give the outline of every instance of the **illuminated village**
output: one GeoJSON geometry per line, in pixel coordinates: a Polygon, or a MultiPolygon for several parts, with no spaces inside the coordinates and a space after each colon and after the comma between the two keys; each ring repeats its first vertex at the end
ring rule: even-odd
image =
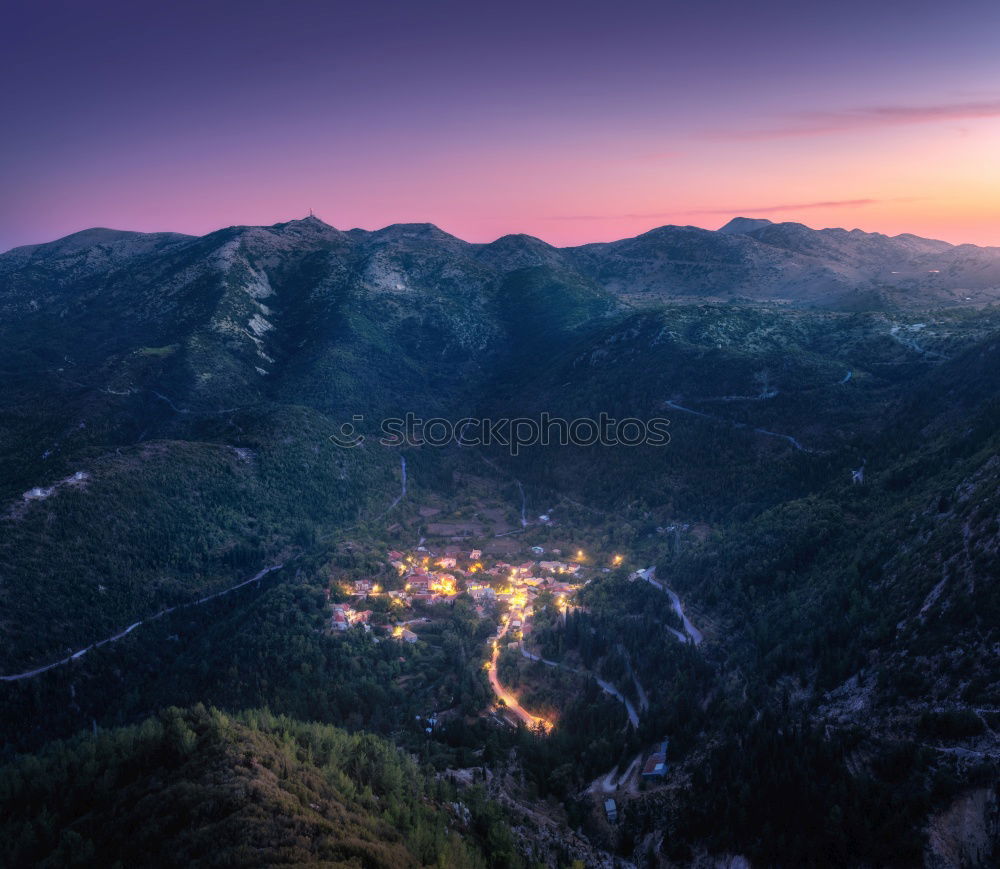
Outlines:
{"type": "MultiPolygon", "coordinates": [[[[461,540],[421,537],[413,548],[355,548],[356,558],[344,558],[345,569],[330,568],[331,633],[348,638],[361,631],[374,643],[399,643],[399,662],[415,661],[419,679],[437,661],[443,627],[455,616],[474,623],[480,670],[489,689],[481,706],[460,713],[448,701],[417,713],[413,726],[430,736],[460,716],[504,728],[525,728],[542,737],[559,729],[564,706],[590,682],[606,699],[621,706],[627,717],[626,730],[635,734],[649,709],[649,696],[630,667],[627,678],[636,686],[634,692],[577,655],[546,657],[555,624],[565,628],[573,614],[590,613],[590,592],[606,580],[634,582],[654,588],[667,608],[680,609],[651,568],[638,568],[629,555],[592,546],[581,548],[569,537],[544,534],[514,541],[505,530],[461,540]]],[[[668,779],[667,740],[664,735],[637,748],[636,753],[590,783],[583,793],[607,824],[617,824],[619,804],[653,787],[664,787],[668,779]]],[[[701,634],[685,620],[682,626],[664,628],[680,644],[698,644],[701,634]]],[[[456,530],[456,524],[440,523],[430,533],[456,530]]],[[[539,528],[553,528],[549,515],[537,517],[539,528]]],[[[587,540],[601,539],[599,534],[587,533],[587,540]]]]}
{"type": "MultiPolygon", "coordinates": [[[[368,578],[333,584],[344,601],[333,604],[332,630],[340,633],[356,625],[379,636],[413,644],[420,639],[414,628],[433,619],[434,607],[451,604],[463,594],[472,602],[477,617],[494,621],[497,631],[488,648],[493,654],[482,663],[496,699],[498,712],[512,724],[523,722],[526,726],[550,730],[553,723],[522,708],[516,696],[499,682],[496,671],[497,658],[504,647],[520,648],[525,657],[536,658],[524,647],[530,635],[534,599],[548,591],[563,616],[572,605],[576,592],[587,583],[584,551],[577,550],[567,559],[558,548],[547,552],[541,546],[530,547],[531,560],[491,558],[480,549],[449,546],[431,548],[421,545],[409,553],[391,549],[387,554],[392,579],[381,584],[368,578]],[[376,614],[374,601],[380,601],[380,612],[376,614]]],[[[610,565],[619,566],[622,556],[614,556],[610,565]]]]}

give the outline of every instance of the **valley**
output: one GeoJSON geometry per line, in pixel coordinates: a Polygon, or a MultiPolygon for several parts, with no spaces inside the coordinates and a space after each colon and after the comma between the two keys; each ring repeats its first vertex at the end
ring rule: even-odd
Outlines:
{"type": "Polygon", "coordinates": [[[1000,711],[997,675],[1000,312],[992,289],[996,250],[780,224],[736,222],[718,233],[673,226],[611,244],[558,249],[521,235],[473,246],[424,223],[345,233],[312,218],[269,227],[235,227],[202,237],[101,232],[0,255],[0,631],[0,802],[6,808],[51,803],[59,821],[46,831],[27,810],[7,811],[4,859],[13,865],[67,847],[69,830],[104,856],[133,853],[92,818],[110,818],[117,794],[155,794],[158,781],[211,802],[208,767],[218,770],[218,805],[239,816],[248,786],[269,806],[248,824],[278,842],[281,811],[307,832],[291,849],[387,865],[507,866],[596,866],[831,865],[913,865],[956,846],[943,819],[964,812],[976,842],[992,841],[1000,711]],[[522,447],[379,443],[380,422],[412,411],[429,420],[667,418],[670,443],[627,446],[537,441],[522,447]],[[92,755],[111,770],[97,816],[68,782],[92,755]],[[334,437],[352,420],[363,443],[341,447],[334,437]],[[366,845],[337,838],[342,815],[366,845]],[[393,827],[392,855],[370,844],[393,827]]]}

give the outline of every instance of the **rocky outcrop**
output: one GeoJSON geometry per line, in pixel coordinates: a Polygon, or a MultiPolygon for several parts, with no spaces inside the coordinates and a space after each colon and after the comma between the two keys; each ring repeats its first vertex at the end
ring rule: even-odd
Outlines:
{"type": "Polygon", "coordinates": [[[927,869],[974,869],[996,865],[1000,855],[1000,808],[996,790],[992,788],[980,788],[966,792],[953,801],[948,808],[932,816],[929,821],[927,830],[928,840],[924,863],[927,869]]]}

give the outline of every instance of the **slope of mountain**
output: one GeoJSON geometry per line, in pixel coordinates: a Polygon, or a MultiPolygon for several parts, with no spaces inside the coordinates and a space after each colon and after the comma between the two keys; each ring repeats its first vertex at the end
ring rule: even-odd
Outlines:
{"type": "Polygon", "coordinates": [[[909,308],[995,301],[1000,289],[1000,249],[958,246],[905,234],[891,238],[878,233],[835,229],[813,230],[796,223],[775,224],[761,219],[736,218],[717,232],[691,227],[661,227],[632,239],[584,246],[567,251],[581,269],[612,289],[628,297],[665,299],[690,297],[739,298],[780,301],[809,307],[860,310],[876,307],[909,308]]]}
{"type": "MultiPolygon", "coordinates": [[[[752,285],[757,296],[806,280],[810,299],[841,288],[888,258],[955,256],[955,249],[937,242],[742,220],[719,232],[669,226],[630,240],[561,251],[527,236],[508,236],[489,245],[470,245],[427,224],[341,232],[312,217],[270,227],[232,227],[201,238],[94,230],[0,256],[0,388],[5,554],[0,597],[9,636],[4,664],[32,664],[198,591],[214,590],[295,552],[297,543],[353,518],[374,514],[394,496],[397,457],[375,445],[356,451],[334,450],[325,436],[354,416],[377,419],[415,409],[426,417],[486,409],[482,389],[514,416],[530,407],[578,414],[596,409],[595,395],[621,414],[663,412],[669,400],[711,417],[721,406],[739,429],[705,426],[733,443],[780,451],[781,439],[753,433],[753,427],[791,435],[804,447],[827,451],[878,425],[877,402],[899,394],[908,378],[973,336],[969,321],[869,314],[857,319],[722,307],[673,315],[631,314],[622,298],[735,293],[752,285]],[[89,511],[122,519],[86,533],[89,511]],[[253,523],[231,513],[232,503],[254,504],[253,523]],[[761,393],[765,401],[713,403],[716,399],[761,393]],[[85,630],[73,631],[67,612],[87,613],[85,630]],[[156,508],[168,491],[170,508],[156,508]]],[[[678,441],[670,454],[678,469],[670,484],[679,505],[693,503],[685,493],[759,489],[753,473],[725,450],[703,449],[678,441]]],[[[631,458],[618,472],[651,498],[659,477],[631,458]]],[[[546,478],[561,486],[557,460],[546,478]]],[[[974,248],[977,263],[996,253],[974,248]]]]}
{"type": "MultiPolygon", "coordinates": [[[[51,744],[41,754],[25,756],[0,772],[0,861],[5,865],[273,866],[278,864],[386,867],[485,867],[484,842],[476,840],[475,827],[489,829],[484,803],[460,804],[448,788],[428,777],[389,743],[369,735],[352,735],[328,726],[301,723],[258,711],[235,718],[199,706],[187,711],[172,708],[136,726],[77,737],[69,742],[51,744]]],[[[511,866],[517,855],[501,830],[493,828],[491,842],[493,859],[511,866]]]]}
{"type": "Polygon", "coordinates": [[[773,222],[765,218],[734,217],[718,230],[719,233],[726,234],[741,234],[748,233],[754,230],[773,225],[773,222]]]}

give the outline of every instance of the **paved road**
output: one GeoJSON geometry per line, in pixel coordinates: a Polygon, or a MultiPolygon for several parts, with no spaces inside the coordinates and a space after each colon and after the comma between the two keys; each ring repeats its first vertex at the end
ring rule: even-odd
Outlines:
{"type": "Polygon", "coordinates": [[[639,716],[633,704],[610,683],[593,674],[591,674],[603,691],[619,700],[625,707],[630,721],[633,727],[637,729],[639,725],[639,716]]]}
{"type": "Polygon", "coordinates": [[[137,621],[126,628],[111,636],[96,642],[73,653],[64,658],[44,666],[18,674],[6,675],[0,675],[0,681],[9,682],[24,680],[31,678],[82,657],[89,651],[114,642],[124,637],[143,624],[156,620],[176,610],[201,605],[261,579],[270,572],[280,569],[283,563],[263,569],[252,577],[224,590],[212,594],[190,603],[167,608],[144,620],[137,621]]]}
{"type": "Polygon", "coordinates": [[[377,516],[375,521],[381,520],[399,504],[407,496],[407,470],[405,457],[400,456],[401,470],[401,492],[382,513],[377,516]]]}
{"type": "Polygon", "coordinates": [[[648,711],[649,706],[649,702],[647,693],[639,681],[632,665],[631,658],[628,652],[623,645],[619,643],[618,648],[624,658],[629,675],[633,682],[639,701],[639,707],[642,712],[648,711]]]}
{"type": "Polygon", "coordinates": [[[559,662],[553,661],[527,651],[522,645],[520,650],[523,657],[533,661],[540,662],[550,667],[563,669],[573,673],[594,679],[604,692],[615,698],[625,706],[630,721],[633,727],[637,729],[639,725],[639,715],[631,701],[623,695],[610,683],[600,678],[589,671],[574,668],[559,662]]]}
{"type": "Polygon", "coordinates": [[[682,621],[684,629],[691,642],[697,646],[701,644],[703,640],[703,635],[690,621],[684,611],[677,595],[670,589],[664,586],[664,590],[670,599],[672,607],[682,621]]]}
{"type": "Polygon", "coordinates": [[[807,453],[812,453],[816,451],[805,447],[793,436],[772,431],[757,427],[752,428],[741,422],[730,420],[717,416],[685,407],[672,400],[668,400],[664,403],[669,408],[693,415],[724,423],[736,428],[749,428],[756,433],[781,439],[791,444],[796,450],[807,453]]]}
{"type": "Polygon", "coordinates": [[[667,595],[675,612],[680,618],[686,633],[684,634],[672,628],[668,628],[681,642],[693,642],[696,646],[701,644],[703,640],[703,635],[690,621],[684,611],[679,598],[675,593],[655,578],[655,566],[646,569],[637,571],[638,576],[667,595]]]}
{"type": "Polygon", "coordinates": [[[516,697],[502,687],[497,675],[497,663],[501,646],[501,641],[508,631],[508,625],[504,625],[497,637],[488,672],[489,681],[496,697],[503,700],[506,705],[507,711],[511,712],[529,727],[535,727],[539,724],[543,725],[547,731],[552,727],[544,718],[533,715],[521,706],[516,697]]]}
{"type": "MultiPolygon", "coordinates": [[[[641,762],[644,754],[640,752],[631,762],[624,772],[617,777],[618,767],[613,768],[606,776],[596,778],[587,790],[592,794],[601,793],[609,794],[617,791],[624,785],[629,783],[636,769],[641,762]]],[[[634,786],[628,789],[634,792],[634,786]]]]}

